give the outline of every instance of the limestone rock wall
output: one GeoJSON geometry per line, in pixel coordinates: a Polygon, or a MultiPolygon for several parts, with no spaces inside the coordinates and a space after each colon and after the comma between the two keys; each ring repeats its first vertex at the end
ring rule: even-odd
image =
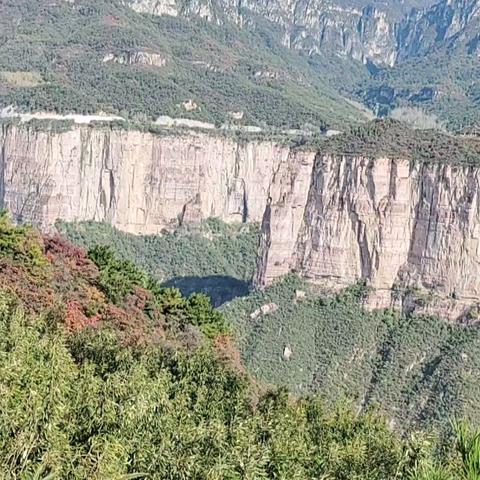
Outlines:
{"type": "Polygon", "coordinates": [[[218,135],[190,132],[160,135],[135,131],[120,131],[82,126],[58,133],[13,125],[3,127],[0,137],[0,208],[8,208],[18,220],[35,223],[45,230],[52,229],[56,220],[76,221],[87,220],[106,221],[127,232],[151,234],[175,227],[181,222],[197,222],[209,217],[218,217],[225,221],[262,222],[256,282],[261,287],[294,270],[312,281],[338,289],[362,279],[373,289],[366,304],[371,307],[399,306],[427,313],[439,313],[451,319],[464,318],[473,305],[480,304],[480,169],[441,164],[415,164],[402,160],[333,156],[321,153],[294,151],[271,142],[241,141],[218,135]]]}
{"type": "Polygon", "coordinates": [[[234,22],[239,25],[255,22],[254,18],[259,15],[275,24],[281,33],[281,38],[285,46],[304,51],[310,54],[328,51],[343,56],[348,56],[364,62],[369,60],[382,64],[393,65],[396,58],[396,15],[388,13],[388,9],[381,9],[374,6],[367,0],[363,0],[350,7],[346,2],[327,0],[271,0],[267,1],[251,0],[194,0],[187,3],[176,0],[127,0],[127,4],[138,12],[160,15],[199,17],[218,24],[226,20],[234,22]]]}
{"type": "Polygon", "coordinates": [[[35,130],[26,126],[8,126],[3,128],[0,138],[0,205],[9,209],[17,219],[34,223],[46,230],[51,229],[58,218],[68,221],[94,220],[106,221],[123,230],[134,233],[157,233],[166,228],[173,227],[183,220],[193,222],[210,217],[218,217],[226,221],[260,221],[277,171],[287,168],[297,171],[304,158],[313,165],[314,153],[292,154],[289,149],[269,142],[236,142],[225,137],[190,132],[160,136],[136,131],[120,131],[82,127],[59,133],[35,130]]]}
{"type": "Polygon", "coordinates": [[[280,275],[295,270],[311,280],[337,288],[364,279],[373,290],[368,300],[370,307],[387,307],[395,303],[394,291],[423,293],[426,313],[441,313],[452,318],[459,318],[473,304],[480,300],[480,171],[471,167],[456,167],[448,165],[412,165],[408,162],[388,159],[347,158],[318,155],[300,227],[296,223],[294,231],[284,228],[292,216],[293,205],[274,199],[264,214],[261,256],[257,279],[258,284],[268,284],[280,275]]]}
{"type": "Polygon", "coordinates": [[[394,0],[384,1],[362,0],[351,1],[333,0],[194,0],[185,3],[178,0],[125,0],[126,4],[138,12],[159,15],[198,17],[219,24],[225,21],[232,21],[241,26],[248,25],[253,28],[257,27],[257,16],[274,23],[285,46],[299,50],[309,55],[329,53],[383,66],[389,66],[426,53],[437,46],[461,46],[462,50],[472,54],[479,51],[480,45],[478,35],[480,16],[480,0],[394,0]]]}

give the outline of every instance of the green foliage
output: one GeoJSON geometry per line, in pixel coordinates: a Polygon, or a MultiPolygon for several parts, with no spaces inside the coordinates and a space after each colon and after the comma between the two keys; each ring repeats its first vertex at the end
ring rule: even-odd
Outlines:
{"type": "MultiPolygon", "coordinates": [[[[196,293],[191,294],[188,298],[184,298],[176,288],[163,288],[151,277],[141,270],[134,264],[127,260],[119,260],[110,247],[102,246],[96,246],[89,251],[89,257],[96,264],[100,271],[99,286],[110,301],[118,305],[122,304],[127,300],[127,296],[133,293],[136,287],[141,287],[150,292],[157,308],[165,314],[174,315],[184,327],[187,324],[199,327],[200,331],[209,338],[213,339],[219,335],[229,333],[229,330],[222,314],[213,308],[209,298],[205,295],[196,293]]],[[[144,307],[148,310],[148,304],[144,307]]]]}
{"type": "Polygon", "coordinates": [[[57,223],[57,227],[70,240],[86,248],[90,248],[96,245],[110,245],[120,257],[132,261],[161,282],[166,282],[167,286],[179,288],[185,296],[198,292],[202,292],[210,296],[216,306],[235,296],[246,294],[255,269],[259,235],[258,228],[253,225],[228,225],[216,219],[208,219],[197,229],[182,228],[175,232],[149,236],[138,236],[121,232],[106,224],[93,222],[71,223],[57,223]]]}
{"type": "MultiPolygon", "coordinates": [[[[394,435],[380,417],[372,412],[358,415],[346,406],[329,409],[316,397],[293,401],[283,389],[255,395],[248,380],[220,361],[209,348],[188,352],[164,349],[160,346],[139,348],[122,346],[114,331],[106,329],[87,329],[68,338],[61,330],[48,328],[42,318],[27,318],[20,307],[2,295],[0,301],[0,475],[6,480],[34,478],[107,479],[143,478],[156,479],[303,479],[373,480],[409,478],[411,464],[420,467],[425,461],[440,472],[446,471],[448,460],[446,456],[438,463],[428,454],[420,453],[418,442],[404,441],[394,435]]],[[[462,479],[456,475],[435,478],[462,479]]],[[[460,457],[453,457],[451,461],[461,461],[460,457]]]]}
{"type": "Polygon", "coordinates": [[[467,480],[477,480],[480,476],[480,432],[473,431],[465,422],[455,424],[455,431],[457,435],[457,448],[461,456],[462,462],[462,467],[464,478],[467,480]]]}
{"type": "Polygon", "coordinates": [[[185,308],[189,324],[198,326],[205,335],[210,338],[214,338],[229,331],[226,323],[223,314],[213,308],[209,298],[205,294],[194,293],[187,299],[185,308]]]}
{"type": "MultiPolygon", "coordinates": [[[[164,288],[131,262],[119,259],[109,248],[97,247],[90,251],[91,262],[82,250],[57,238],[31,239],[49,261],[50,276],[43,279],[25,277],[22,269],[29,265],[30,256],[15,256],[23,240],[22,234],[35,232],[5,224],[0,261],[16,268],[3,272],[9,293],[0,288],[0,477],[6,479],[133,479],[319,479],[344,480],[427,479],[470,480],[478,474],[478,433],[465,427],[458,428],[458,440],[436,456],[437,444],[421,435],[402,440],[374,408],[356,409],[354,404],[339,401],[342,388],[361,392],[364,384],[358,382],[373,365],[378,384],[392,390],[391,382],[382,381],[378,353],[393,366],[385,371],[402,386],[416,368],[403,368],[415,353],[420,328],[421,349],[436,358],[438,350],[451,348],[453,356],[444,351],[442,356],[456,360],[459,353],[479,351],[466,329],[460,330],[433,322],[406,321],[385,313],[367,314],[358,307],[366,292],[365,285],[352,286],[343,296],[324,298],[293,275],[280,285],[226,307],[227,313],[237,312],[236,331],[243,331],[243,345],[248,344],[251,326],[261,329],[268,350],[268,317],[278,315],[281,336],[286,334],[295,354],[291,361],[282,363],[294,366],[298,353],[316,359],[311,365],[321,396],[291,397],[285,388],[264,389],[242,372],[222,348],[228,329],[224,315],[213,308],[206,295],[194,294],[184,299],[178,290],[164,288]],[[153,332],[141,328],[139,334],[150,337],[150,341],[136,342],[124,330],[137,327],[134,316],[141,322],[162,328],[153,332]],[[249,307],[261,306],[266,300],[278,302],[279,309],[252,321],[249,307]],[[189,328],[201,330],[210,341],[189,342],[181,339],[189,328]],[[90,319],[81,308],[95,300],[103,303],[90,319]],[[309,352],[293,342],[306,336],[314,338],[309,352]],[[68,305],[52,314],[52,303],[61,299],[68,305]],[[380,345],[382,350],[375,355],[358,349],[380,345]],[[288,311],[299,315],[296,321],[281,319],[288,311]],[[246,306],[247,325],[240,314],[246,306]],[[142,309],[156,315],[156,323],[142,309]],[[307,297],[294,293],[303,288],[307,297]],[[448,340],[453,332],[457,341],[448,340]]],[[[446,362],[416,384],[421,386],[440,374],[431,384],[440,391],[445,369],[458,373],[446,362]]],[[[218,234],[224,225],[215,221],[210,227],[218,234]]],[[[462,380],[476,387],[479,383],[463,374],[462,380]]],[[[296,379],[286,367],[285,380],[296,379]]],[[[399,405],[394,395],[387,400],[399,405]]],[[[418,400],[426,410],[428,401],[418,400]]]]}
{"type": "Polygon", "coordinates": [[[38,238],[34,231],[29,227],[25,226],[17,227],[12,224],[5,211],[0,211],[0,256],[6,256],[16,262],[26,264],[31,271],[37,271],[42,267],[46,265],[46,260],[39,245],[38,238]]]}
{"type": "Polygon", "coordinates": [[[156,119],[160,114],[213,122],[219,125],[231,119],[229,113],[243,111],[246,124],[263,124],[295,128],[309,122],[321,126],[363,121],[364,115],[328,85],[301,55],[282,47],[279,36],[242,29],[229,22],[216,24],[197,19],[165,16],[159,17],[137,14],[121,2],[102,0],[82,0],[72,4],[68,2],[45,3],[41,0],[20,0],[0,5],[0,31],[4,33],[5,41],[0,42],[0,105],[17,105],[25,109],[92,114],[100,111],[119,114],[130,120],[156,119]],[[129,65],[102,61],[107,54],[122,55],[137,51],[153,52],[166,59],[166,65],[158,67],[138,64],[129,65]],[[13,72],[25,72],[44,81],[35,85],[12,83],[3,79],[13,72]],[[192,98],[200,107],[187,113],[182,104],[192,98]],[[258,76],[257,72],[271,72],[274,78],[258,76]]]}
{"type": "Polygon", "coordinates": [[[102,289],[108,297],[110,301],[117,304],[123,301],[128,294],[132,292],[135,285],[146,287],[148,280],[147,276],[136,267],[132,262],[119,260],[110,247],[102,246],[96,246],[90,250],[88,254],[90,259],[97,265],[101,273],[99,282],[102,289]]]}
{"type": "Polygon", "coordinates": [[[480,140],[476,138],[469,138],[450,135],[431,130],[412,130],[405,124],[392,120],[378,120],[359,126],[353,127],[347,131],[345,135],[339,135],[325,141],[316,142],[320,151],[340,155],[362,155],[374,159],[384,156],[391,158],[405,159],[421,163],[444,163],[464,165],[478,165],[480,161],[480,140]]]}
{"type": "Polygon", "coordinates": [[[438,318],[415,316],[404,316],[391,311],[366,312],[361,303],[365,291],[362,285],[355,286],[336,296],[320,291],[294,276],[289,277],[262,292],[254,292],[248,297],[236,300],[221,308],[227,319],[233,324],[236,340],[247,368],[266,383],[287,386],[299,395],[317,391],[329,402],[335,403],[342,398],[349,398],[361,409],[375,404],[389,416],[396,428],[407,431],[418,427],[448,429],[450,418],[465,417],[477,423],[480,406],[480,329],[478,325],[468,327],[451,325],[438,318]],[[268,314],[251,319],[251,314],[263,305],[273,303],[279,308],[268,314]],[[282,357],[286,346],[294,353],[288,361],[282,357]],[[306,299],[296,299],[296,290],[306,291],[306,299]]]}

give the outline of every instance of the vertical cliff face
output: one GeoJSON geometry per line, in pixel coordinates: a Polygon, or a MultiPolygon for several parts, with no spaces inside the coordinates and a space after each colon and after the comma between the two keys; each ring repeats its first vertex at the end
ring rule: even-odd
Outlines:
{"type": "MultiPolygon", "coordinates": [[[[60,133],[35,131],[27,127],[4,126],[0,141],[0,203],[21,220],[35,223],[49,230],[57,219],[106,221],[125,231],[136,233],[156,233],[184,221],[193,222],[210,217],[217,217],[227,221],[260,221],[271,189],[279,173],[286,169],[297,172],[304,161],[313,163],[314,153],[292,154],[289,149],[270,142],[236,142],[228,138],[195,133],[176,134],[161,136],[135,131],[115,131],[82,127],[60,133]]],[[[280,188],[295,188],[295,183],[287,184],[280,188]]]]}
{"type": "Polygon", "coordinates": [[[388,307],[402,299],[404,307],[456,318],[464,316],[470,307],[480,301],[480,169],[438,164],[413,164],[405,160],[377,159],[295,151],[271,142],[237,142],[226,137],[195,133],[156,135],[148,133],[79,127],[64,132],[40,131],[24,126],[4,126],[0,138],[0,207],[9,209],[17,219],[33,223],[50,230],[58,218],[68,221],[95,220],[108,222],[125,231],[136,233],[157,233],[183,222],[196,222],[209,217],[217,217],[227,221],[262,222],[256,284],[265,285],[294,270],[315,282],[335,288],[341,288],[363,279],[373,290],[367,302],[370,307],[388,307]]]}
{"type": "MultiPolygon", "coordinates": [[[[395,301],[394,291],[405,294],[411,292],[423,295],[422,302],[425,311],[436,312],[455,318],[464,314],[467,307],[480,299],[480,223],[479,172],[471,167],[454,167],[446,165],[412,165],[408,162],[386,159],[350,158],[319,155],[316,160],[311,185],[300,225],[295,225],[295,232],[285,230],[284,225],[292,215],[293,205],[274,199],[267,209],[268,225],[264,221],[264,238],[268,237],[269,241],[263,241],[258,281],[265,284],[293,269],[310,279],[333,287],[346,286],[363,278],[373,290],[367,303],[373,307],[388,307],[395,301]]],[[[412,300],[408,295],[404,299],[406,304],[412,300]]]]}

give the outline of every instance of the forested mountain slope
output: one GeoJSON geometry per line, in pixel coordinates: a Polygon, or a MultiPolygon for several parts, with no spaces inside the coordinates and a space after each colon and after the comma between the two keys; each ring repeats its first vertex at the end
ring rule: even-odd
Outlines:
{"type": "Polygon", "coordinates": [[[466,417],[477,423],[480,409],[480,325],[451,325],[442,318],[403,314],[389,310],[366,311],[362,306],[367,290],[363,285],[352,286],[338,295],[313,287],[293,275],[262,292],[254,292],[249,297],[237,299],[221,309],[235,328],[237,341],[247,368],[262,380],[275,385],[285,385],[299,393],[319,392],[333,404],[339,398],[350,398],[361,410],[376,404],[386,414],[395,428],[408,430],[418,428],[447,428],[452,418],[466,417]],[[268,313],[256,316],[252,314],[265,305],[274,305],[268,313]],[[284,357],[286,347],[291,353],[287,361],[284,357]]]}
{"type": "Polygon", "coordinates": [[[438,116],[442,123],[457,131],[478,123],[479,25],[478,0],[427,2],[348,2],[325,0],[288,2],[277,0],[273,2],[227,0],[163,1],[133,0],[122,2],[114,0],[83,0],[50,2],[20,0],[3,2],[0,8],[0,108],[12,105],[24,110],[47,110],[60,112],[91,113],[106,112],[139,121],[151,121],[160,116],[182,117],[222,124],[226,122],[296,128],[311,124],[321,128],[336,127],[365,120],[365,113],[345,97],[361,101],[380,115],[388,115],[399,106],[416,107],[438,116]]]}
{"type": "Polygon", "coordinates": [[[176,15],[187,18],[202,18],[211,22],[224,24],[232,22],[250,31],[262,32],[269,31],[285,46],[299,52],[306,57],[321,77],[329,80],[333,86],[345,94],[360,99],[380,115],[386,115],[399,106],[417,107],[437,116],[450,128],[460,130],[467,126],[478,123],[479,35],[479,0],[446,0],[417,2],[375,1],[346,2],[335,0],[254,2],[229,0],[179,2],[175,0],[151,3],[145,0],[136,0],[130,3],[135,10],[158,15],[176,15]]]}
{"type": "Polygon", "coordinates": [[[267,125],[295,128],[310,122],[319,127],[359,121],[366,118],[363,112],[349,103],[313,71],[307,60],[282,46],[275,35],[268,30],[257,32],[230,23],[217,25],[194,17],[190,19],[170,16],[155,16],[139,13],[117,1],[105,0],[86,0],[47,2],[40,0],[3,1],[0,7],[0,109],[12,105],[28,111],[45,110],[61,112],[87,113],[106,112],[139,121],[154,121],[160,116],[182,117],[212,122],[219,126],[226,122],[267,125]]]}
{"type": "Polygon", "coordinates": [[[218,277],[224,290],[231,294],[223,297],[224,301],[239,297],[222,306],[221,310],[233,328],[234,335],[247,369],[265,383],[286,386],[302,396],[316,391],[328,402],[335,404],[340,398],[348,398],[361,410],[378,405],[398,430],[405,431],[420,428],[448,429],[451,418],[467,418],[476,423],[480,406],[480,326],[473,315],[467,325],[453,325],[440,318],[381,310],[372,313],[362,308],[369,289],[359,284],[339,294],[335,294],[321,286],[313,286],[295,276],[290,276],[265,290],[248,292],[256,258],[255,235],[235,234],[233,227],[210,221],[197,232],[178,231],[173,235],[141,237],[125,234],[101,224],[63,224],[59,227],[71,239],[89,248],[98,244],[112,245],[119,254],[144,266],[158,278],[164,281],[173,260],[177,285],[216,294],[218,289],[209,290],[208,278],[218,277]],[[232,288],[233,278],[242,279],[248,287],[244,290],[232,288]],[[283,358],[287,347],[292,357],[283,358]],[[211,225],[216,225],[216,235],[211,232],[211,225]],[[242,271],[241,264],[253,266],[242,271]],[[179,254],[185,261],[178,262],[179,254]],[[226,245],[229,253],[224,253],[226,245]]]}

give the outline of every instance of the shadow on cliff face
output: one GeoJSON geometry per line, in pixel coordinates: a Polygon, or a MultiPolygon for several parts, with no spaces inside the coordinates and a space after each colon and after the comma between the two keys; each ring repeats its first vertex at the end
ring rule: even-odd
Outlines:
{"type": "Polygon", "coordinates": [[[193,293],[204,293],[210,297],[214,306],[217,307],[236,298],[248,295],[249,291],[250,283],[233,277],[219,275],[198,277],[197,276],[175,277],[162,284],[163,287],[175,287],[179,289],[185,297],[193,293]]]}

